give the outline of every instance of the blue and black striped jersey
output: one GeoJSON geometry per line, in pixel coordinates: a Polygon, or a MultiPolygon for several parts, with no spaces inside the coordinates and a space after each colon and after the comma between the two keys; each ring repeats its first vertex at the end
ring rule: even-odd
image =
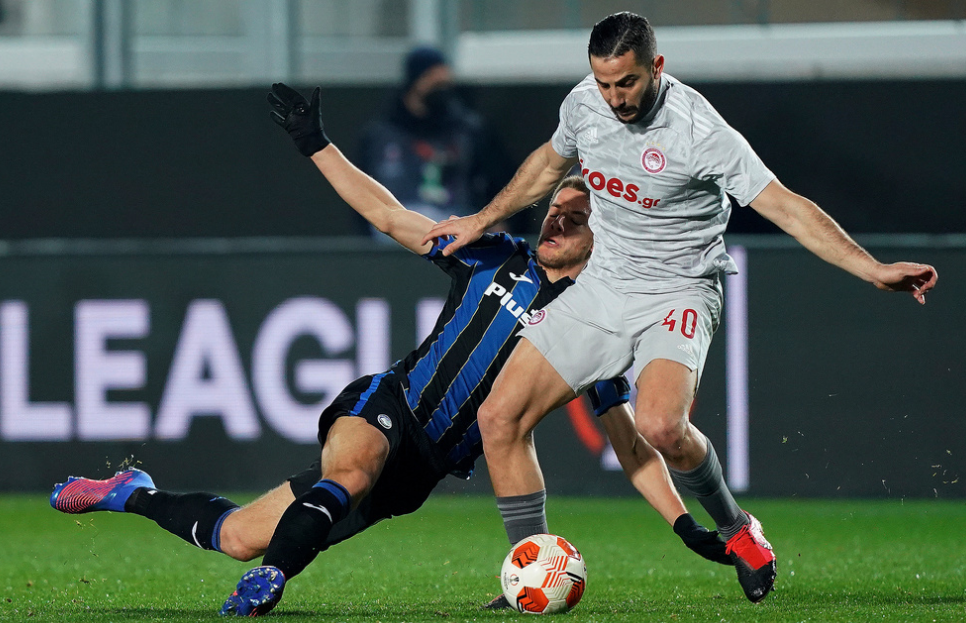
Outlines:
{"type": "Polygon", "coordinates": [[[475,461],[482,453],[482,442],[477,421],[477,412],[517,341],[517,333],[529,320],[531,312],[542,308],[574,282],[567,277],[552,283],[536,261],[534,253],[524,240],[504,234],[486,234],[478,241],[445,258],[441,252],[447,241],[435,245],[426,257],[451,276],[452,284],[443,309],[431,333],[418,348],[394,366],[393,371],[403,378],[407,401],[415,416],[446,462],[450,472],[468,476],[475,461]]]}

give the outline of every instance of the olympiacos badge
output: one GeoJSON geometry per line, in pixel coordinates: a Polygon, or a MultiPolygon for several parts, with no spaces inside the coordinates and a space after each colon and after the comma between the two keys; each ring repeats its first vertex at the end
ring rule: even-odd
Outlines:
{"type": "Polygon", "coordinates": [[[664,170],[666,163],[666,157],[660,149],[655,147],[649,147],[643,152],[641,160],[643,168],[648,172],[654,174],[659,173],[664,170]]]}

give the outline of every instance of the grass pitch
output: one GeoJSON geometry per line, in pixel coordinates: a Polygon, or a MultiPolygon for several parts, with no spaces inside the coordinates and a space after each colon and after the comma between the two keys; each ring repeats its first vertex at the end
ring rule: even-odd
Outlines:
{"type": "MultiPolygon", "coordinates": [[[[915,500],[860,501],[746,500],[745,505],[761,519],[778,556],[778,590],[759,606],[745,601],[732,569],[707,562],[688,552],[659,517],[638,499],[550,499],[548,507],[551,529],[569,538],[582,552],[589,568],[588,589],[575,611],[555,618],[580,623],[620,621],[966,621],[966,505],[963,501],[915,500]]],[[[143,518],[112,513],[66,516],[51,510],[42,495],[0,496],[0,532],[5,538],[0,567],[0,621],[222,621],[216,613],[242,573],[253,565],[195,549],[143,518]]],[[[325,553],[287,587],[284,601],[270,616],[280,621],[438,622],[534,620],[529,616],[477,609],[497,592],[499,568],[508,548],[494,501],[485,497],[437,497],[413,515],[385,522],[325,553]]]]}

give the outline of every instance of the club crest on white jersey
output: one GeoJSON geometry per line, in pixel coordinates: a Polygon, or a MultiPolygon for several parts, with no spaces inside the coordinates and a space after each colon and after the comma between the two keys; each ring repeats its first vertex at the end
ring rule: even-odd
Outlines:
{"type": "Polygon", "coordinates": [[[638,123],[625,124],[618,120],[599,90],[593,73],[577,84],[560,105],[560,122],[550,141],[557,155],[578,160],[591,193],[592,214],[589,223],[595,235],[594,252],[581,277],[605,279],[621,292],[672,292],[737,268],[727,252],[722,238],[732,209],[729,195],[742,205],[748,205],[775,178],[744,138],[721,117],[701,94],[664,72],[655,105],[638,123]]]}
{"type": "Polygon", "coordinates": [[[642,166],[646,172],[653,174],[657,174],[664,170],[667,160],[662,150],[657,147],[651,146],[644,150],[641,159],[642,166]]]}

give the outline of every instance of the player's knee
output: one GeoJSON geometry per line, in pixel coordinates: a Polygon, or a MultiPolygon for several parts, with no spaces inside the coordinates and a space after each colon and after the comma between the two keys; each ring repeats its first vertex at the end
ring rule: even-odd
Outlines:
{"type": "Polygon", "coordinates": [[[653,414],[639,414],[636,419],[637,429],[648,443],[666,457],[677,455],[682,447],[686,431],[680,419],[653,414]]]}
{"type": "Polygon", "coordinates": [[[506,409],[494,401],[487,400],[481,405],[477,415],[481,434],[485,443],[494,446],[498,446],[511,443],[519,437],[519,418],[511,417],[506,409]]]}
{"type": "Polygon", "coordinates": [[[250,527],[246,526],[244,521],[230,521],[231,517],[223,523],[220,530],[220,551],[231,558],[244,562],[250,561],[263,555],[267,546],[267,540],[259,537],[251,532],[250,527]]]}
{"type": "Polygon", "coordinates": [[[486,438],[499,432],[500,425],[497,420],[499,415],[498,410],[493,407],[489,401],[484,401],[478,410],[477,415],[478,423],[482,436],[486,438]]]}
{"type": "Polygon", "coordinates": [[[390,450],[389,442],[384,437],[380,435],[371,442],[357,448],[357,453],[345,460],[328,463],[324,466],[322,475],[323,479],[331,480],[342,486],[348,493],[352,501],[353,509],[365,496],[370,493],[386,464],[390,450]]]}
{"type": "Polygon", "coordinates": [[[355,508],[358,503],[371,492],[381,472],[381,468],[385,463],[384,459],[379,464],[379,469],[375,469],[374,463],[372,469],[337,469],[323,473],[323,479],[334,481],[344,488],[351,498],[351,508],[355,508]]]}

